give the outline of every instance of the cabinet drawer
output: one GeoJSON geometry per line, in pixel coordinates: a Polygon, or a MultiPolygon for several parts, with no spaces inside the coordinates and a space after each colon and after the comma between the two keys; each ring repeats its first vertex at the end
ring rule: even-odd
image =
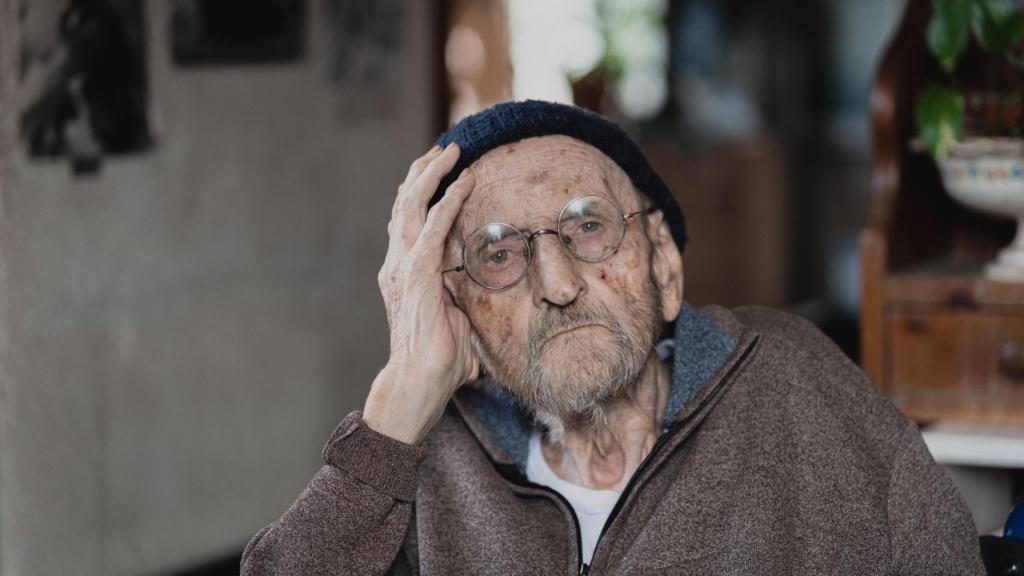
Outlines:
{"type": "Polygon", "coordinates": [[[885,316],[885,389],[896,404],[909,416],[917,421],[952,420],[1024,424],[1024,312],[1011,313],[976,311],[925,311],[892,309],[885,316]]]}

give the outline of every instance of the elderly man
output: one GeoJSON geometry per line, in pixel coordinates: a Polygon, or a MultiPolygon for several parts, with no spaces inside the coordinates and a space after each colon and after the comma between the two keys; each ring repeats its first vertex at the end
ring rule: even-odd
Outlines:
{"type": "Polygon", "coordinates": [[[292,574],[983,574],[975,528],[958,492],[929,455],[918,432],[826,337],[799,318],[763,308],[693,308],[684,303],[683,250],[687,237],[682,210],[633,142],[612,122],[574,107],[531,101],[503,104],[465,119],[441,136],[436,147],[414,162],[398,192],[388,230],[391,244],[379,277],[391,331],[390,359],[372,385],[363,410],[345,416],[323,450],[324,465],[287,512],[252,538],[243,555],[242,572],[251,575],[292,574]]]}

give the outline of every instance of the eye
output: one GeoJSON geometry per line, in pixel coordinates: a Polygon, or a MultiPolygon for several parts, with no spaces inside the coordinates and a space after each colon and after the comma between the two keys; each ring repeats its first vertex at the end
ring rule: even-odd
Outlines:
{"type": "Polygon", "coordinates": [[[602,228],[602,224],[596,221],[586,221],[580,225],[579,230],[584,233],[593,233],[598,231],[602,228]]]}
{"type": "Polygon", "coordinates": [[[499,264],[504,263],[509,257],[509,250],[502,249],[493,253],[489,258],[490,263],[499,264]]]}

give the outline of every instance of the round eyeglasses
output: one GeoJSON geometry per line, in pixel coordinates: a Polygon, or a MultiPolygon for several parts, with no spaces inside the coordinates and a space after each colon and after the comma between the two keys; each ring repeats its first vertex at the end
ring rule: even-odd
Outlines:
{"type": "Polygon", "coordinates": [[[519,282],[526,274],[532,258],[531,244],[534,239],[545,234],[556,234],[562,245],[573,257],[586,262],[599,262],[609,257],[617,251],[624,237],[627,223],[636,215],[654,212],[655,208],[624,214],[617,204],[602,195],[583,195],[571,199],[560,212],[556,230],[540,229],[529,233],[505,223],[495,222],[482,225],[473,231],[465,240],[462,251],[463,265],[442,271],[443,273],[464,271],[473,282],[486,289],[497,290],[508,288],[519,282]]]}

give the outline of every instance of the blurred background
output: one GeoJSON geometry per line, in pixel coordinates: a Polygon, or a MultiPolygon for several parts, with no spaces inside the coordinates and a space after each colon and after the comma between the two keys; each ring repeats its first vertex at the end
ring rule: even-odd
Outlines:
{"type": "MultiPolygon", "coordinates": [[[[172,0],[0,0],[0,391],[0,575],[150,575],[235,573],[247,538],[284,511],[318,469],[321,445],[341,417],[361,404],[388,351],[385,316],[376,283],[394,191],[408,167],[451,122],[503,100],[537,98],[574,103],[613,117],[634,136],[685,207],[692,239],[685,254],[687,300],[694,304],[764,304],[800,313],[822,327],[856,362],[861,360],[862,258],[858,237],[869,221],[875,170],[870,113],[872,80],[907,8],[907,0],[172,0]]],[[[1024,433],[1007,427],[1005,449],[1021,457],[1001,464],[973,463],[958,482],[979,487],[972,499],[980,532],[992,530],[1020,491],[1024,433]]]]}

